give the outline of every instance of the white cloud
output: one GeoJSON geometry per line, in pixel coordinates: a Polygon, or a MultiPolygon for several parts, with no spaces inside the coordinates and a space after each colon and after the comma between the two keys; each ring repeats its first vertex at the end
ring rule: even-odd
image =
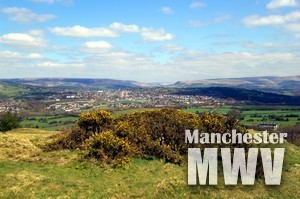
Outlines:
{"type": "Polygon", "coordinates": [[[295,0],[270,0],[272,1],[268,3],[266,7],[268,8],[266,9],[276,9],[284,7],[294,7],[298,6],[298,2],[295,0]]]}
{"type": "Polygon", "coordinates": [[[161,8],[160,11],[164,14],[172,14],[174,12],[171,7],[165,6],[161,8]]]}
{"type": "Polygon", "coordinates": [[[1,12],[7,15],[10,20],[15,21],[21,23],[32,23],[34,22],[41,23],[57,17],[55,15],[45,14],[37,14],[26,8],[12,7],[1,8],[1,12]]]}
{"type": "Polygon", "coordinates": [[[45,3],[50,4],[57,3],[72,4],[73,2],[73,0],[31,0],[32,2],[39,3],[45,3]]]}
{"type": "Polygon", "coordinates": [[[289,24],[285,25],[285,28],[289,31],[296,32],[300,33],[300,23],[292,23],[294,24],[289,24]]]}
{"type": "Polygon", "coordinates": [[[175,35],[167,32],[162,28],[158,29],[149,28],[143,27],[139,27],[139,26],[134,24],[128,25],[127,25],[120,23],[112,23],[109,27],[112,29],[116,31],[134,33],[140,33],[144,41],[150,42],[159,41],[164,41],[171,40],[175,38],[175,35]]]}
{"type": "Polygon", "coordinates": [[[105,41],[93,41],[89,42],[86,42],[84,43],[82,48],[81,49],[82,52],[93,53],[106,53],[111,51],[114,47],[113,45],[105,41]]]}
{"type": "Polygon", "coordinates": [[[142,29],[141,34],[143,38],[143,40],[148,42],[161,41],[173,40],[175,37],[176,36],[170,33],[167,33],[164,29],[160,28],[162,29],[143,28],[142,29]]]}
{"type": "MultiPolygon", "coordinates": [[[[0,51],[0,62],[1,74],[4,78],[4,76],[11,77],[17,77],[16,74],[18,74],[21,70],[21,69],[29,67],[32,63],[37,63],[45,59],[41,54],[34,53],[28,54],[21,53],[13,51],[0,51]]],[[[24,75],[22,72],[19,74],[24,75]]]]}
{"type": "Polygon", "coordinates": [[[159,50],[167,51],[172,52],[180,51],[183,50],[183,47],[180,46],[175,44],[168,44],[164,45],[160,47],[159,46],[159,50]]]}
{"type": "Polygon", "coordinates": [[[32,53],[27,56],[31,59],[43,59],[44,57],[40,54],[36,53],[32,53]]]}
{"type": "Polygon", "coordinates": [[[50,29],[50,31],[56,35],[62,36],[75,37],[81,38],[96,37],[116,37],[120,36],[114,31],[108,28],[87,28],[82,26],[76,25],[77,26],[69,27],[55,27],[50,29]]]}
{"type": "Polygon", "coordinates": [[[284,26],[285,30],[286,30],[293,33],[295,37],[295,38],[299,39],[300,37],[300,23],[291,23],[293,24],[288,24],[284,26]]]}
{"type": "Polygon", "coordinates": [[[197,8],[204,7],[207,5],[205,3],[201,2],[194,2],[190,4],[190,8],[197,8]]]}
{"type": "Polygon", "coordinates": [[[94,42],[86,42],[84,45],[85,47],[90,48],[99,48],[110,49],[114,48],[113,45],[112,45],[109,43],[105,41],[98,41],[94,42]]]}
{"type": "Polygon", "coordinates": [[[35,37],[37,36],[33,35],[22,33],[8,33],[10,34],[5,34],[0,37],[0,43],[10,46],[16,47],[19,48],[33,48],[34,51],[35,49],[36,48],[41,48],[46,47],[47,43],[44,39],[40,37],[35,37]]]}
{"type": "Polygon", "coordinates": [[[109,27],[114,30],[122,32],[139,32],[140,30],[139,26],[135,25],[136,24],[127,25],[117,22],[113,23],[109,26],[109,27]]]}
{"type": "Polygon", "coordinates": [[[168,65],[178,69],[176,73],[179,74],[181,79],[185,78],[186,80],[196,79],[226,77],[256,76],[273,75],[293,75],[293,73],[297,73],[298,64],[300,60],[298,55],[288,52],[277,53],[267,52],[262,53],[242,52],[237,52],[215,53],[210,54],[199,51],[188,51],[181,54],[174,57],[174,58],[168,65]],[[185,68],[189,70],[184,71],[184,70],[180,73],[178,71],[185,68]],[[283,69],[282,65],[286,66],[283,69]],[[222,70],[222,73],[219,71],[222,70]],[[190,74],[187,72],[190,71],[190,74]]]}
{"type": "Polygon", "coordinates": [[[144,41],[150,42],[171,40],[175,38],[175,35],[167,32],[162,28],[158,29],[149,28],[143,27],[139,27],[138,25],[132,24],[129,25],[116,22],[111,24],[107,27],[89,28],[84,27],[79,25],[71,27],[58,27],[50,28],[50,30],[53,34],[61,36],[74,37],[82,38],[99,37],[119,37],[119,34],[123,32],[130,33],[136,33],[140,34],[144,41]]]}
{"type": "Polygon", "coordinates": [[[42,62],[35,65],[35,66],[39,67],[48,68],[71,68],[69,69],[76,68],[80,68],[85,67],[85,64],[81,63],[73,63],[71,62],[63,63],[48,61],[46,62],[42,62]]]}
{"type": "Polygon", "coordinates": [[[276,25],[282,25],[287,23],[300,21],[300,13],[299,11],[295,11],[285,15],[271,15],[263,17],[256,15],[249,16],[244,19],[243,21],[246,26],[251,27],[261,26],[276,25]]]}
{"type": "Polygon", "coordinates": [[[3,59],[29,59],[33,60],[40,59],[44,59],[44,57],[40,54],[36,53],[26,54],[21,54],[17,52],[13,51],[0,51],[0,57],[3,59]]]}

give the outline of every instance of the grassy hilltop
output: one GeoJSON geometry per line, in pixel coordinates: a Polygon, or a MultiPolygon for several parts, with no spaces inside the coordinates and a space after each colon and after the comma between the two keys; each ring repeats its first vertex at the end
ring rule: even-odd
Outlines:
{"type": "Polygon", "coordinates": [[[283,168],[282,183],[280,186],[265,186],[263,179],[256,181],[255,186],[224,186],[222,173],[219,173],[219,186],[187,186],[187,171],[186,166],[179,166],[163,162],[155,159],[151,160],[134,159],[129,168],[114,170],[107,166],[101,167],[96,163],[86,161],[82,160],[80,150],[61,150],[49,152],[45,152],[40,148],[49,140],[49,136],[58,133],[34,129],[17,129],[0,135],[0,198],[115,198],[233,198],[296,198],[300,196],[300,148],[285,142],[282,147],[286,147],[285,163],[283,168]]]}

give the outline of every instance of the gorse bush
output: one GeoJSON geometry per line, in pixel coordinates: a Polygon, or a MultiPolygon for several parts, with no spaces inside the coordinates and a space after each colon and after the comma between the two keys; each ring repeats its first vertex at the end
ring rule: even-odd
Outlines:
{"type": "Polygon", "coordinates": [[[113,120],[113,116],[108,111],[102,110],[94,110],[96,111],[85,112],[81,114],[80,113],[80,118],[78,122],[78,126],[85,130],[87,134],[88,133],[91,132],[95,133],[96,132],[98,133],[102,131],[106,128],[108,128],[111,124],[113,120]]]}
{"type": "Polygon", "coordinates": [[[172,163],[181,164],[186,160],[187,150],[190,147],[196,147],[200,148],[209,147],[238,147],[221,144],[207,146],[199,144],[185,144],[185,130],[188,129],[192,131],[197,129],[201,132],[209,132],[222,133],[231,132],[232,129],[238,129],[239,132],[246,132],[238,126],[238,121],[234,118],[230,117],[226,118],[220,115],[210,114],[203,114],[199,116],[195,114],[173,109],[156,110],[132,113],[113,117],[109,112],[102,110],[93,111],[81,114],[78,123],[78,127],[67,131],[54,137],[52,142],[47,147],[53,149],[70,148],[68,149],[81,148],[86,150],[88,158],[94,158],[100,161],[117,165],[128,165],[131,157],[140,157],[144,158],[155,157],[172,163]]]}
{"type": "Polygon", "coordinates": [[[121,138],[118,137],[110,131],[106,131],[101,133],[97,133],[91,136],[86,142],[86,146],[88,150],[88,155],[87,153],[86,157],[94,158],[106,163],[114,164],[117,167],[128,166],[129,162],[130,162],[130,158],[132,155],[132,148],[129,143],[128,140],[121,138]]]}
{"type": "Polygon", "coordinates": [[[67,149],[71,149],[82,148],[85,141],[86,140],[90,137],[84,130],[78,127],[74,127],[69,129],[64,129],[62,133],[51,136],[51,138],[50,142],[48,142],[44,148],[46,150],[54,150],[67,149]]]}
{"type": "Polygon", "coordinates": [[[185,129],[197,129],[201,128],[201,123],[200,119],[197,115],[178,110],[170,109],[163,109],[161,110],[138,112],[127,115],[121,115],[115,119],[114,131],[117,136],[127,138],[141,156],[145,157],[150,156],[155,156],[171,162],[181,163],[186,152],[185,135],[185,129]]]}

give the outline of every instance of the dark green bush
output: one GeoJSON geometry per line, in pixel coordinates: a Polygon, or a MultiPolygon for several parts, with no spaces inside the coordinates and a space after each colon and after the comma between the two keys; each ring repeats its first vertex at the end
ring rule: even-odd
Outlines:
{"type": "Polygon", "coordinates": [[[54,150],[67,149],[71,149],[82,148],[82,144],[86,141],[85,140],[89,138],[88,134],[82,129],[78,127],[72,127],[74,128],[62,130],[64,131],[63,132],[52,136],[50,142],[45,145],[45,150],[54,150]]]}
{"type": "Polygon", "coordinates": [[[11,130],[19,127],[19,123],[20,123],[18,118],[17,113],[13,113],[9,111],[10,112],[7,112],[3,113],[0,117],[0,131],[4,132],[9,131],[11,130]]]}

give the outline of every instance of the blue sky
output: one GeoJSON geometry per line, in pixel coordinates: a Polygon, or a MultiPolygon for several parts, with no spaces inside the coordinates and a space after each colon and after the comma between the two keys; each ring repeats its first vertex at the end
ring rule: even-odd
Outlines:
{"type": "Polygon", "coordinates": [[[174,0],[92,0],[88,1],[78,0],[0,0],[0,78],[51,77],[108,78],[149,82],[173,82],[181,80],[196,80],[200,79],[257,76],[282,76],[299,75],[300,53],[300,2],[296,0],[229,0],[192,1],[174,0]]]}

